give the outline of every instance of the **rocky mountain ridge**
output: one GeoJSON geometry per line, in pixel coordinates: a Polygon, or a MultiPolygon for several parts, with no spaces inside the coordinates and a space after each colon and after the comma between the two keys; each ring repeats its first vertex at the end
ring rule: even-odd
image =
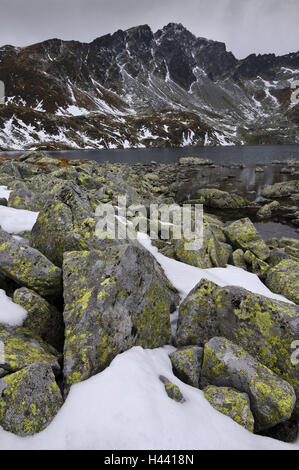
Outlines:
{"type": "Polygon", "coordinates": [[[299,76],[299,52],[278,57],[273,54],[261,55],[253,54],[242,60],[237,60],[223,43],[196,37],[180,24],[171,23],[154,34],[147,24],[100,37],[88,44],[75,41],[65,41],[54,39],[23,48],[4,46],[0,48],[0,78],[6,85],[6,104],[0,107],[0,149],[52,148],[65,149],[88,148],[113,148],[202,145],[264,144],[299,143],[298,129],[299,105],[291,102],[292,84],[299,76]]]}

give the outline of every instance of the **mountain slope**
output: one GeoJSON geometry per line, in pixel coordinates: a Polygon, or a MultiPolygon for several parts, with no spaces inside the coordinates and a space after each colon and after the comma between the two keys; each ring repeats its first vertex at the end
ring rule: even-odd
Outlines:
{"type": "Polygon", "coordinates": [[[132,147],[235,144],[299,143],[299,106],[291,104],[291,83],[299,77],[299,52],[279,57],[272,54],[255,56],[251,55],[240,62],[226,48],[224,44],[202,38],[197,38],[181,25],[171,23],[155,33],[146,25],[100,37],[88,44],[74,41],[50,40],[24,48],[5,46],[0,49],[0,80],[4,81],[6,88],[6,104],[0,107],[0,149],[47,148],[115,148],[132,147]]]}

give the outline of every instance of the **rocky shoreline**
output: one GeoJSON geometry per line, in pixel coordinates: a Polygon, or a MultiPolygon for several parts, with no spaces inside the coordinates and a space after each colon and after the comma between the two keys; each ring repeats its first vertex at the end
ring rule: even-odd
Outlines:
{"type": "MultiPolygon", "coordinates": [[[[257,218],[269,220],[280,212],[285,201],[291,201],[288,211],[290,224],[299,227],[299,198],[298,161],[287,162],[285,168],[295,179],[264,187],[261,198],[252,201],[239,194],[212,187],[198,189],[196,199],[180,200],[180,189],[188,180],[188,174],[195,168],[214,168],[213,161],[184,158],[176,166],[156,163],[128,165],[51,158],[38,151],[13,159],[0,159],[0,186],[7,189],[9,197],[0,199],[0,207],[39,213],[31,231],[18,233],[0,228],[0,288],[28,313],[21,325],[13,326],[0,322],[0,340],[4,345],[4,363],[0,365],[0,427],[21,436],[33,435],[46,428],[62,406],[72,385],[85,380],[106,369],[117,355],[135,346],[151,349],[173,344],[177,349],[170,356],[174,373],[181,381],[202,390],[213,407],[250,431],[289,442],[297,439],[299,411],[299,366],[294,359],[293,343],[299,340],[299,238],[263,239],[248,216],[228,222],[212,212],[231,210],[253,211],[257,218]],[[184,240],[158,238],[152,242],[161,255],[200,269],[225,268],[228,264],[258,276],[271,291],[284,297],[284,301],[267,297],[233,285],[221,286],[204,278],[184,298],[171,283],[158,261],[138,240],[102,240],[96,235],[96,208],[108,202],[115,206],[122,195],[126,195],[128,203],[143,206],[192,202],[204,205],[204,242],[200,250],[185,250],[184,240]],[[179,314],[175,334],[171,333],[171,322],[174,312],[179,314]]],[[[183,393],[166,377],[160,377],[169,397],[179,403],[185,403],[183,393]]]]}

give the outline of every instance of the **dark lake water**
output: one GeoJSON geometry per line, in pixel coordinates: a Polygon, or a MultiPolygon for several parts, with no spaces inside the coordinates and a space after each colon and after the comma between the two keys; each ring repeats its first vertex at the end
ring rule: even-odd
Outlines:
{"type": "MultiPolygon", "coordinates": [[[[275,160],[299,159],[299,145],[264,145],[262,146],[238,146],[196,147],[168,148],[127,149],[91,150],[57,151],[47,151],[46,153],[52,156],[61,156],[74,159],[89,159],[101,162],[108,161],[112,163],[116,162],[131,163],[149,163],[153,160],[162,163],[176,163],[180,157],[187,156],[197,156],[210,159],[217,163],[243,163],[247,165],[255,165],[261,163],[267,164],[275,160]]],[[[0,155],[19,155],[26,152],[0,152],[0,155]]]]}

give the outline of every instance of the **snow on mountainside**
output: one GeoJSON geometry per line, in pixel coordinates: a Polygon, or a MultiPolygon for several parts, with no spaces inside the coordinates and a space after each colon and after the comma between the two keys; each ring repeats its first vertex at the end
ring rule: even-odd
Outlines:
{"type": "Polygon", "coordinates": [[[222,43],[196,37],[181,25],[171,23],[155,33],[146,25],[99,37],[89,44],[54,39],[23,48],[8,46],[0,47],[0,78],[6,85],[6,104],[0,107],[0,149],[55,148],[61,149],[78,148],[111,148],[165,146],[299,143],[299,105],[291,104],[292,82],[299,79],[299,52],[277,57],[273,54],[263,55],[251,55],[243,60],[237,60],[222,43]]]}

